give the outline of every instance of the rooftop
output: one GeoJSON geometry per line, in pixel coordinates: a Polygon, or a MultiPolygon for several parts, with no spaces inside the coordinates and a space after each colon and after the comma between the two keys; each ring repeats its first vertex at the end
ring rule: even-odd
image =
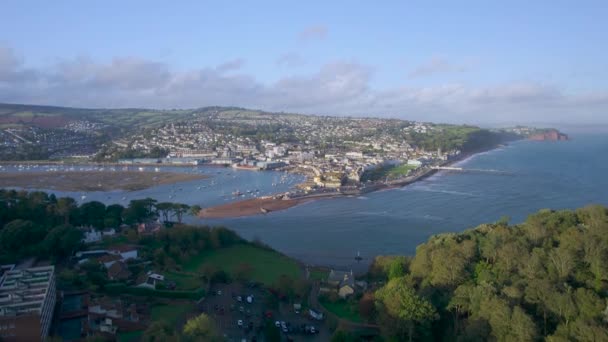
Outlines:
{"type": "Polygon", "coordinates": [[[54,266],[45,266],[16,270],[12,270],[5,272],[0,280],[0,316],[15,316],[41,312],[44,301],[53,281],[54,270],[54,266]]]}

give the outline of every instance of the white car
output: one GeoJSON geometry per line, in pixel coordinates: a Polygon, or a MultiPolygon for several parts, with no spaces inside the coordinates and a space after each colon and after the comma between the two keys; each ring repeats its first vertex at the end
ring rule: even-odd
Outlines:
{"type": "Polygon", "coordinates": [[[241,327],[243,326],[243,320],[238,320],[237,323],[238,326],[241,327]]]}
{"type": "Polygon", "coordinates": [[[279,321],[275,321],[275,327],[277,327],[277,328],[281,326],[281,323],[279,321]]]}

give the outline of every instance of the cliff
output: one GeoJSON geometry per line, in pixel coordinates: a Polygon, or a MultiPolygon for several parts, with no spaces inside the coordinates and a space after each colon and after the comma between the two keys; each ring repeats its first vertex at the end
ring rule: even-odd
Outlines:
{"type": "Polygon", "coordinates": [[[529,140],[540,141],[565,141],[569,140],[569,138],[567,134],[562,133],[555,129],[551,129],[546,131],[533,134],[528,137],[529,140]]]}

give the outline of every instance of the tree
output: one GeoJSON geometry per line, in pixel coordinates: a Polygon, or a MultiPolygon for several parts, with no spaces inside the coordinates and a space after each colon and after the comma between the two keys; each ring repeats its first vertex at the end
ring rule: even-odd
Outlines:
{"type": "Polygon", "coordinates": [[[171,342],[179,342],[179,337],[173,328],[166,323],[162,321],[156,321],[151,324],[144,332],[141,338],[141,342],[162,342],[166,341],[171,342]]]}
{"type": "Polygon", "coordinates": [[[183,214],[188,212],[190,208],[191,207],[185,204],[184,204],[177,203],[173,205],[173,211],[175,214],[178,220],[178,223],[182,223],[183,214]]]}
{"type": "Polygon", "coordinates": [[[36,251],[35,245],[39,243],[45,236],[46,232],[44,228],[39,226],[28,220],[17,219],[6,224],[2,230],[0,230],[0,245],[2,248],[3,252],[8,252],[12,254],[19,254],[24,253],[28,254],[36,251]]]}
{"type": "Polygon", "coordinates": [[[109,228],[109,227],[113,228],[117,228],[121,225],[122,221],[122,216],[125,209],[122,205],[117,204],[113,204],[106,207],[104,218],[104,227],[109,228]]]}
{"type": "Polygon", "coordinates": [[[191,216],[197,217],[202,209],[201,206],[197,205],[192,205],[190,208],[189,212],[191,216]]]}
{"type": "Polygon", "coordinates": [[[96,201],[92,201],[82,204],[79,208],[79,216],[81,224],[90,225],[98,229],[104,228],[104,222],[106,211],[106,207],[103,203],[96,201]]]}
{"type": "Polygon", "coordinates": [[[155,206],[156,210],[164,220],[162,221],[166,223],[170,221],[170,217],[173,211],[173,203],[167,202],[160,202],[162,203],[157,203],[155,206]]]}
{"type": "Polygon", "coordinates": [[[72,217],[77,209],[76,201],[72,198],[68,197],[62,197],[57,200],[56,208],[57,212],[60,216],[64,218],[64,224],[69,224],[71,215],[72,217]]]}
{"type": "Polygon", "coordinates": [[[372,319],[374,314],[375,305],[375,301],[374,297],[372,293],[365,293],[359,301],[358,306],[359,314],[368,321],[372,319]]]}
{"type": "Polygon", "coordinates": [[[428,324],[438,318],[438,314],[432,304],[425,299],[417,295],[413,288],[409,287],[404,278],[396,278],[389,281],[386,286],[378,290],[375,294],[376,302],[380,310],[384,310],[387,314],[401,322],[407,329],[406,334],[410,342],[414,337],[414,328],[418,325],[428,328],[428,324]]]}
{"type": "Polygon", "coordinates": [[[389,279],[399,278],[404,276],[406,271],[407,263],[404,257],[399,257],[401,258],[393,258],[390,263],[388,267],[388,279],[391,280],[389,279]]]}
{"type": "Polygon", "coordinates": [[[184,337],[188,340],[195,341],[220,341],[221,339],[217,331],[215,324],[206,314],[202,313],[202,314],[187,321],[183,329],[183,333],[184,337]]]}
{"type": "Polygon", "coordinates": [[[131,200],[128,207],[125,210],[123,214],[124,221],[128,224],[132,224],[145,221],[154,218],[155,212],[153,209],[154,205],[157,201],[150,198],[138,200],[131,200]]]}
{"type": "Polygon", "coordinates": [[[78,248],[81,244],[83,232],[73,227],[64,225],[53,228],[46,236],[42,243],[43,249],[46,255],[50,255],[61,258],[65,258],[71,256],[78,248]]]}

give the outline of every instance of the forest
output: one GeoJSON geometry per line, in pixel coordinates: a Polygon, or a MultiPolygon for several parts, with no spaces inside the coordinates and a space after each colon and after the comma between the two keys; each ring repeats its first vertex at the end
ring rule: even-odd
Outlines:
{"type": "Polygon", "coordinates": [[[485,224],[458,234],[454,233],[436,235],[417,248],[415,256],[411,258],[380,259],[371,267],[370,276],[382,276],[387,283],[374,293],[377,319],[384,335],[396,341],[406,340],[509,341],[608,341],[608,335],[608,210],[601,206],[590,206],[576,210],[542,210],[530,216],[521,224],[509,225],[506,217],[493,224],[485,224]]]}
{"type": "Polygon", "coordinates": [[[124,207],[119,204],[106,205],[100,202],[94,201],[78,204],[72,197],[62,197],[58,198],[54,195],[38,191],[32,191],[0,190],[0,262],[13,262],[25,257],[38,256],[56,260],[70,256],[81,244],[83,233],[78,227],[91,227],[98,230],[106,228],[119,228],[122,224],[130,225],[159,219],[170,225],[175,222],[180,224],[185,213],[196,213],[201,208],[178,203],[160,202],[149,198],[131,201],[128,206],[124,207]]]}

